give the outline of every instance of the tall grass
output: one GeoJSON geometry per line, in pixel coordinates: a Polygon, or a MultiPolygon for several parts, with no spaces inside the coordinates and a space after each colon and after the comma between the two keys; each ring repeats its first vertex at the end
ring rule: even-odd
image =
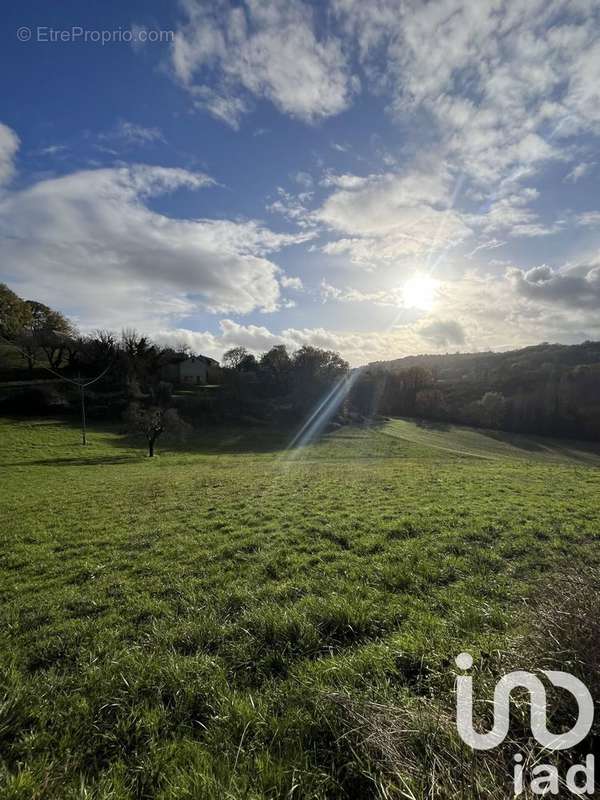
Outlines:
{"type": "Polygon", "coordinates": [[[428,797],[471,790],[492,798],[499,767],[465,753],[452,728],[453,656],[465,649],[477,656],[482,698],[509,659],[517,611],[540,615],[532,604],[539,586],[564,587],[565,563],[596,559],[600,473],[584,463],[475,458],[386,435],[381,429],[347,428],[317,441],[281,468],[285,438],[265,431],[200,432],[183,443],[165,441],[154,460],[116,430],[92,428],[87,449],[69,424],[0,422],[0,517],[0,797],[15,800],[214,800],[299,800],[344,800],[407,796],[428,797]]]}
{"type": "MultiPolygon", "coordinates": [[[[584,763],[587,754],[600,755],[599,739],[600,721],[596,720],[584,741],[571,750],[550,752],[541,747],[532,736],[529,727],[529,697],[526,692],[514,692],[510,736],[494,751],[478,752],[466,746],[457,734],[454,695],[447,683],[447,674],[426,678],[437,689],[431,697],[407,696],[401,707],[357,700],[346,694],[332,692],[326,700],[337,708],[344,732],[340,735],[350,741],[357,760],[376,765],[387,778],[377,781],[376,792],[380,798],[409,798],[413,800],[475,800],[481,798],[504,800],[513,797],[514,755],[519,753],[526,776],[539,763],[554,763],[562,777],[573,763],[584,763]]],[[[580,679],[588,688],[595,702],[600,701],[600,570],[584,568],[568,569],[557,575],[536,595],[521,614],[518,623],[524,633],[510,641],[507,648],[481,657],[477,670],[478,728],[489,730],[493,722],[491,712],[494,686],[501,676],[516,669],[538,672],[543,669],[566,671],[580,679]]],[[[549,729],[557,733],[570,730],[577,721],[577,706],[569,694],[548,686],[547,720],[549,729]]],[[[526,779],[521,798],[536,798],[526,779]]],[[[562,783],[563,796],[573,796],[562,783]]]]}

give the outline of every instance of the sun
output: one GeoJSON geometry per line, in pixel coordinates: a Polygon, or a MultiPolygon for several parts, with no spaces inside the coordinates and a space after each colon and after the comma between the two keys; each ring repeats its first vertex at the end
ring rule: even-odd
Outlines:
{"type": "Polygon", "coordinates": [[[427,311],[431,309],[434,303],[438,282],[429,276],[421,273],[417,273],[410,278],[404,285],[403,290],[403,297],[404,305],[410,308],[414,308],[427,311]]]}

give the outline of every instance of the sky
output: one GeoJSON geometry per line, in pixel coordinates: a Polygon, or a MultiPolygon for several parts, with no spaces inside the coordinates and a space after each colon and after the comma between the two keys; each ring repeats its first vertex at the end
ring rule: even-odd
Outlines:
{"type": "Polygon", "coordinates": [[[81,330],[134,328],[165,344],[187,344],[194,350],[217,358],[239,344],[257,353],[283,342],[293,350],[306,344],[337,350],[354,365],[419,353],[500,350],[548,341],[570,343],[600,338],[600,4],[595,0],[333,0],[179,0],[26,1],[3,7],[0,61],[0,279],[25,298],[42,301],[70,316],[81,330]]]}

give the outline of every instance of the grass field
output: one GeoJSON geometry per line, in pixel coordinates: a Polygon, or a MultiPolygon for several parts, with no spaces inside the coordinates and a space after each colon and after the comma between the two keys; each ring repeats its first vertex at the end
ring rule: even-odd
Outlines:
{"type": "Polygon", "coordinates": [[[344,716],[330,698],[333,692],[403,707],[452,686],[453,657],[463,649],[484,657],[515,634],[513,617],[542,580],[552,580],[566,564],[598,562],[600,457],[591,447],[395,420],[372,428],[345,428],[298,452],[285,450],[286,437],[267,431],[197,433],[182,444],[159,443],[157,459],[145,459],[143,448],[110,429],[92,430],[88,448],[78,445],[78,430],[63,422],[5,422],[0,423],[1,602],[0,655],[3,700],[0,705],[1,797],[188,800],[222,798],[343,798],[400,797],[397,787],[371,754],[358,746],[344,716]]]}

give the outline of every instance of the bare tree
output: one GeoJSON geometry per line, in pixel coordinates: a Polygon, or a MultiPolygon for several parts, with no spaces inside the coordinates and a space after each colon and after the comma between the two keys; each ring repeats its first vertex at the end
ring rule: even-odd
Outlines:
{"type": "Polygon", "coordinates": [[[14,337],[15,346],[17,347],[23,359],[27,362],[27,366],[30,374],[32,374],[34,369],[39,351],[39,340],[29,329],[23,329],[19,334],[14,337]]]}
{"type": "Polygon", "coordinates": [[[189,427],[179,416],[177,410],[173,408],[165,408],[158,405],[145,406],[135,401],[129,406],[126,417],[130,427],[135,431],[144,435],[148,448],[148,456],[153,458],[155,451],[155,445],[160,436],[166,431],[182,435],[189,427]]]}

